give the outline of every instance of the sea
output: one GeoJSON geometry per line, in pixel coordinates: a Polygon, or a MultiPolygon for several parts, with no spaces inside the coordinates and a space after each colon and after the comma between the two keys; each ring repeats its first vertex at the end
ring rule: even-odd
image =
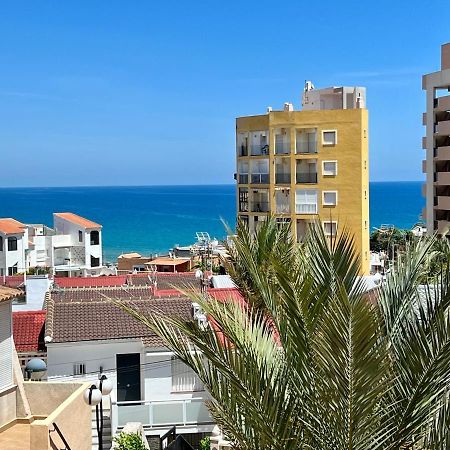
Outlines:
{"type": "MultiPolygon", "coordinates": [[[[57,187],[33,188],[0,188],[0,217],[12,217],[24,223],[42,223],[52,226],[52,213],[71,211],[103,225],[103,248],[105,261],[114,262],[119,254],[129,252],[137,252],[143,255],[158,254],[165,254],[175,245],[191,245],[196,239],[196,232],[208,232],[210,236],[220,239],[226,236],[225,224],[233,228],[235,224],[236,211],[235,198],[235,185],[195,185],[189,186],[57,187]]],[[[421,182],[370,182],[370,225],[371,229],[382,224],[391,224],[397,227],[408,229],[418,222],[425,201],[421,194],[421,182]]]]}

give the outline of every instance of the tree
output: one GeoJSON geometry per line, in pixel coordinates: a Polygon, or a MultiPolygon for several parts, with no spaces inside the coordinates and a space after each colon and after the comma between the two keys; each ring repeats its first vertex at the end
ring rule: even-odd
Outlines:
{"type": "Polygon", "coordinates": [[[211,396],[208,406],[213,417],[229,440],[240,450],[294,450],[301,449],[330,450],[450,449],[450,436],[447,430],[450,423],[449,385],[450,381],[450,298],[448,269],[441,270],[431,285],[419,286],[434,245],[434,239],[421,240],[408,244],[386,280],[378,290],[376,304],[367,300],[359,274],[360,256],[356,254],[352,237],[345,230],[332,242],[318,226],[313,228],[305,244],[299,247],[293,240],[288,228],[269,220],[254,235],[243,225],[238,226],[237,234],[228,250],[231,256],[228,268],[245,299],[245,304],[233,301],[222,302],[199,296],[194,297],[215,325],[205,330],[194,321],[187,322],[157,314],[145,316],[127,306],[122,307],[157,333],[178,356],[198,374],[211,396]]]}

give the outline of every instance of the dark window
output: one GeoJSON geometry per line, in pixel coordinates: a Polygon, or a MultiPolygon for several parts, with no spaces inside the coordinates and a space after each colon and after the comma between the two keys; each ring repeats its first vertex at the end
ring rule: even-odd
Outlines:
{"type": "Polygon", "coordinates": [[[99,231],[91,231],[90,234],[90,244],[93,245],[99,245],[99,231]]]}
{"type": "Polygon", "coordinates": [[[8,267],[8,275],[11,276],[12,276],[18,273],[18,271],[17,264],[11,267],[8,267]]]}
{"type": "Polygon", "coordinates": [[[78,231],[79,241],[79,242],[83,242],[83,233],[82,231],[78,231]]]}
{"type": "Polygon", "coordinates": [[[100,264],[100,258],[96,258],[91,255],[91,267],[98,267],[100,264]]]}
{"type": "Polygon", "coordinates": [[[17,238],[15,237],[9,237],[8,240],[8,251],[16,251],[17,249],[17,238]]]}
{"type": "Polygon", "coordinates": [[[0,251],[3,251],[3,238],[4,237],[0,236],[0,251]]]}

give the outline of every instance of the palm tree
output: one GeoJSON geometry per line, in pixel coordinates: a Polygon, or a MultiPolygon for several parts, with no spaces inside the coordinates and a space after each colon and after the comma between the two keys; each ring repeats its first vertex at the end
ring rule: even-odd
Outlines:
{"type": "Polygon", "coordinates": [[[345,230],[331,243],[319,226],[314,227],[303,246],[294,242],[287,226],[280,226],[273,220],[268,220],[253,234],[241,223],[229,249],[228,270],[244,297],[245,303],[233,301],[220,302],[208,297],[193,296],[215,325],[204,330],[194,321],[188,322],[160,315],[144,316],[132,308],[121,306],[161,336],[178,357],[195,371],[211,395],[208,406],[213,417],[229,440],[240,450],[342,449],[349,450],[450,449],[450,407],[449,403],[450,359],[449,273],[446,266],[438,275],[433,285],[418,286],[435,240],[424,240],[409,244],[387,279],[378,289],[376,302],[369,302],[364,292],[364,284],[359,275],[360,259],[355,250],[352,237],[345,230]]]}

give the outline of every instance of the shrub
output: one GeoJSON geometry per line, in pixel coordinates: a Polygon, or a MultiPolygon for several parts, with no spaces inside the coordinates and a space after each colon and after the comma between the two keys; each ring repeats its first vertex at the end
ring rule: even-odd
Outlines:
{"type": "Polygon", "coordinates": [[[128,433],[120,432],[118,436],[114,437],[115,449],[120,450],[147,450],[145,445],[140,434],[138,433],[128,433]]]}

